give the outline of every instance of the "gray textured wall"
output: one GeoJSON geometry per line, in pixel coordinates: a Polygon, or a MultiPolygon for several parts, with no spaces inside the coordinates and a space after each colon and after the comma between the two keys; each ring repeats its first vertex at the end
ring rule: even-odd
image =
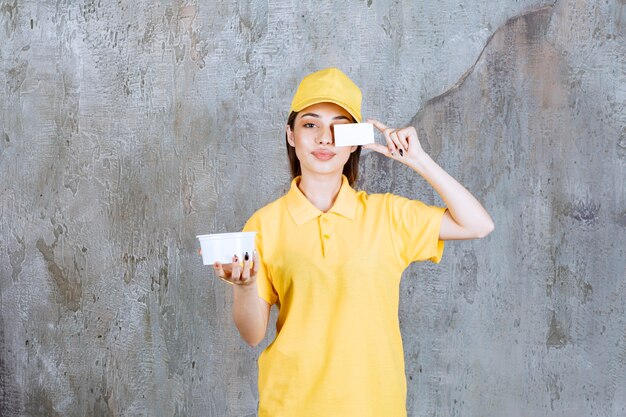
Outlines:
{"type": "MultiPolygon", "coordinates": [[[[448,243],[442,264],[411,265],[402,283],[400,315],[406,354],[409,416],[626,416],[626,52],[626,5],[623,0],[425,2],[371,0],[338,2],[26,1],[0,1],[0,179],[0,415],[12,416],[253,416],[256,408],[256,358],[274,335],[254,350],[241,341],[230,319],[231,292],[197,258],[195,234],[238,230],[254,210],[284,193],[289,182],[282,132],[293,88],[305,73],[328,66],[340,66],[363,88],[365,114],[395,125],[415,124],[427,152],[482,200],[496,221],[496,231],[485,240],[448,243]]],[[[374,154],[364,156],[359,187],[372,192],[392,192],[434,203],[441,202],[424,182],[404,167],[374,154]]]]}

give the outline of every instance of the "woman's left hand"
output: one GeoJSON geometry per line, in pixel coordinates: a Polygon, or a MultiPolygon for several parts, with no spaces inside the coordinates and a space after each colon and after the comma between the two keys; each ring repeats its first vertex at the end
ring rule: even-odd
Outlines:
{"type": "Polygon", "coordinates": [[[416,130],[413,126],[409,126],[397,129],[391,128],[379,121],[372,119],[367,119],[366,121],[373,124],[383,135],[387,141],[387,146],[375,143],[373,144],[363,145],[363,148],[370,149],[403,163],[411,167],[416,167],[423,155],[426,155],[420,144],[416,130]]]}

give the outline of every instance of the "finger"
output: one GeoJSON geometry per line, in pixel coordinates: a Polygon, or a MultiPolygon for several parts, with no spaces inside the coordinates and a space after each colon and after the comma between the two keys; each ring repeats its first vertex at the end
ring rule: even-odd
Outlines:
{"type": "Polygon", "coordinates": [[[260,261],[258,253],[255,249],[253,252],[253,265],[251,273],[251,277],[256,277],[257,274],[259,269],[260,261]]]}
{"type": "Polygon", "coordinates": [[[224,264],[220,265],[223,267],[224,274],[226,277],[230,277],[232,272],[232,263],[228,263],[230,264],[224,264]]]}
{"type": "Polygon", "coordinates": [[[250,261],[248,252],[246,252],[244,256],[243,269],[241,277],[241,280],[244,281],[248,280],[250,277],[250,265],[251,261],[250,261]]]}
{"type": "Polygon", "coordinates": [[[202,248],[198,249],[197,253],[198,251],[198,255],[202,255],[202,249],[200,249],[202,248]]]}
{"type": "Polygon", "coordinates": [[[386,141],[389,148],[389,153],[394,157],[397,152],[399,145],[395,145],[393,140],[391,139],[390,134],[394,131],[383,123],[377,120],[373,119],[367,119],[367,122],[372,123],[383,135],[386,141]]]}
{"type": "Polygon", "coordinates": [[[391,132],[390,133],[390,138],[398,151],[402,151],[404,148],[404,147],[399,137],[398,132],[399,131],[395,130],[391,132]]]}
{"type": "Polygon", "coordinates": [[[367,122],[372,123],[380,132],[384,132],[387,129],[389,129],[386,125],[379,121],[374,119],[367,119],[367,122]]]}
{"type": "Polygon", "coordinates": [[[406,131],[406,138],[408,146],[411,146],[412,143],[417,143],[419,146],[419,141],[418,134],[416,128],[412,126],[409,126],[403,129],[406,131]]]}
{"type": "Polygon", "coordinates": [[[391,158],[392,156],[390,152],[388,147],[381,144],[376,143],[372,144],[363,145],[363,148],[368,149],[370,149],[391,158]]]}
{"type": "Polygon", "coordinates": [[[224,270],[223,265],[220,263],[216,261],[213,265],[216,276],[221,279],[221,280],[230,284],[233,285],[233,283],[232,282],[228,280],[228,272],[224,270]]]}
{"type": "Polygon", "coordinates": [[[395,157],[397,153],[397,145],[396,145],[391,137],[392,129],[387,128],[383,133],[383,134],[385,138],[388,150],[391,156],[391,157],[395,157]]]}
{"type": "Polygon", "coordinates": [[[233,281],[237,281],[240,279],[241,271],[241,267],[239,263],[239,259],[238,259],[237,255],[234,255],[232,259],[232,269],[230,279],[233,281]]]}
{"type": "Polygon", "coordinates": [[[408,151],[409,147],[409,140],[412,135],[411,128],[402,128],[397,131],[397,136],[401,144],[405,151],[408,151]]]}
{"type": "Polygon", "coordinates": [[[223,269],[222,264],[216,261],[213,265],[215,274],[219,277],[225,277],[226,275],[223,269]]]}

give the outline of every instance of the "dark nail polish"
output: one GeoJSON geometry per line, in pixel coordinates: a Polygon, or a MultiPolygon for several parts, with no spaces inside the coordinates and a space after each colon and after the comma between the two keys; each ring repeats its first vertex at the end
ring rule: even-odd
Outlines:
{"type": "Polygon", "coordinates": [[[234,258],[235,258],[235,262],[238,262],[238,257],[235,253],[234,258]]]}
{"type": "Polygon", "coordinates": [[[249,260],[249,256],[248,252],[245,252],[244,259],[246,261],[248,261],[249,260]]]}
{"type": "Polygon", "coordinates": [[[399,149],[400,156],[403,156],[403,150],[401,149],[399,149]]]}

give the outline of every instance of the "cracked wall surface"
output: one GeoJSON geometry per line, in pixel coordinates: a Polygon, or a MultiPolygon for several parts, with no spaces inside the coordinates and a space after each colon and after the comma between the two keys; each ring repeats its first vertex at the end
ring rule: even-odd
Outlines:
{"type": "MultiPolygon", "coordinates": [[[[256,359],[275,334],[271,332],[258,348],[247,348],[231,322],[231,290],[213,277],[197,256],[196,234],[239,230],[252,212],[287,191],[289,177],[282,133],[292,93],[302,75],[331,65],[344,69],[364,91],[363,113],[393,125],[414,124],[425,150],[482,201],[494,219],[497,229],[485,240],[448,243],[441,264],[412,264],[402,281],[400,316],[407,370],[409,416],[626,416],[626,260],[626,5],[620,0],[429,2],[358,0],[343,2],[8,1],[0,1],[0,179],[0,415],[5,416],[254,416],[256,408],[256,359]]],[[[440,205],[441,199],[413,172],[374,153],[362,157],[359,187],[370,192],[391,192],[440,205]]]]}

